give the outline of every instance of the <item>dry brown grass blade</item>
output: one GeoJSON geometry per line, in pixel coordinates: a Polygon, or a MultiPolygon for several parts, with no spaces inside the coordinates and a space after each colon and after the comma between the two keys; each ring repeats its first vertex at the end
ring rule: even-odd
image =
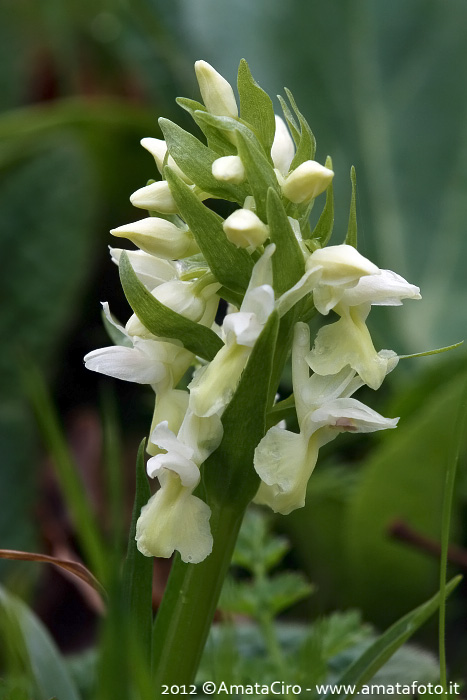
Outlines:
{"type": "Polygon", "coordinates": [[[32,561],[51,564],[67,571],[76,576],[90,586],[99,593],[102,598],[106,597],[105,589],[90,571],[81,563],[76,561],[60,558],[39,553],[33,553],[16,550],[4,549],[0,549],[0,558],[13,560],[32,561]]]}

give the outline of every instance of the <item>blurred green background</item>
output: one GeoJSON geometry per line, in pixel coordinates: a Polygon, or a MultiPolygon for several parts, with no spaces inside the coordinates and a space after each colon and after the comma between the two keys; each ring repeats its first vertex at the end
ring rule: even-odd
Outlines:
{"type": "MultiPolygon", "coordinates": [[[[105,520],[105,494],[99,486],[99,387],[111,385],[117,397],[124,442],[133,461],[135,442],[147,432],[151,411],[150,398],[141,387],[108,382],[83,369],[82,358],[87,351],[109,343],[100,325],[100,301],[108,300],[119,318],[128,315],[116,272],[108,257],[109,229],[141,216],[129,204],[129,195],[156,173],[151,157],[138,145],[142,136],[160,136],[156,120],[161,114],[191,129],[187,115],[174,104],[177,95],[199,98],[192,63],[203,57],[234,83],[238,61],[245,56],[258,83],[273,96],[289,86],[318,138],[318,161],[332,154],[335,172],[336,226],[332,243],[343,242],[350,198],[350,165],[357,168],[360,250],[382,267],[393,269],[421,288],[424,301],[397,309],[375,309],[370,318],[376,346],[409,353],[453,343],[466,337],[467,167],[467,5],[464,0],[231,0],[80,0],[2,0],[0,22],[0,201],[1,242],[0,307],[1,358],[0,363],[0,547],[55,551],[57,497],[20,379],[19,364],[32,359],[46,373],[85,482],[98,511],[105,520]]],[[[403,417],[398,432],[375,440],[341,441],[339,450],[325,455],[310,484],[309,506],[277,524],[288,531],[295,546],[294,562],[319,584],[314,610],[360,605],[366,617],[383,626],[437,590],[437,558],[389,537],[388,526],[397,517],[422,534],[439,541],[441,501],[445,467],[467,364],[462,348],[451,355],[403,362],[378,397],[369,392],[362,398],[384,413],[403,417]]],[[[457,544],[467,544],[465,459],[461,463],[453,529],[457,544]]],[[[465,649],[465,590],[455,602],[453,629],[459,657],[465,649]]],[[[3,561],[0,572],[7,581],[35,577],[32,567],[3,561]]]]}

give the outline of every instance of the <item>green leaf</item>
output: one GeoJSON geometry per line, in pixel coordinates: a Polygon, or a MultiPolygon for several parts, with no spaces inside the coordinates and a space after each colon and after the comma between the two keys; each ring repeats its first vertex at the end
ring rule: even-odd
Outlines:
{"type": "Polygon", "coordinates": [[[269,225],[271,241],[277,246],[272,259],[274,288],[277,298],[299,281],[305,271],[304,257],[279,196],[273,188],[269,188],[267,195],[267,217],[269,225]]]}
{"type": "MultiPolygon", "coordinates": [[[[447,438],[452,435],[466,377],[464,360],[463,366],[455,368],[449,363],[437,386],[427,381],[410,391],[399,391],[397,404],[384,411],[384,415],[401,416],[400,424],[404,428],[382,439],[364,464],[352,498],[348,503],[341,526],[340,545],[344,549],[351,573],[346,585],[352,597],[352,604],[362,608],[365,614],[380,625],[387,625],[393,616],[398,616],[432,594],[438,585],[439,575],[439,561],[408,545],[390,538],[388,534],[391,524],[396,520],[402,520],[417,532],[435,541],[439,540],[443,494],[446,478],[447,438]],[[389,610],[382,603],[389,595],[393,601],[389,610]],[[398,577],[390,576],[397,569],[398,577]]],[[[459,537],[462,518],[462,496],[457,494],[452,527],[454,540],[459,537]]],[[[467,446],[464,439],[463,452],[465,456],[467,446]]]]}
{"type": "Polygon", "coordinates": [[[237,247],[228,240],[223,229],[220,217],[206,207],[191,190],[170,168],[166,168],[165,173],[173,196],[179,209],[195,238],[214,275],[222,285],[237,293],[244,293],[248,285],[253,267],[253,261],[246,251],[237,247]]]}
{"type": "Polygon", "coordinates": [[[267,222],[267,195],[269,187],[278,192],[279,188],[275,174],[273,169],[263,152],[250,140],[246,138],[243,133],[239,131],[237,135],[237,140],[238,152],[246,171],[247,176],[255,201],[257,215],[265,222],[267,222]]]}
{"type": "Polygon", "coordinates": [[[177,98],[177,103],[191,115],[194,120],[206,137],[208,142],[208,146],[220,156],[236,155],[236,147],[216,128],[199,118],[199,113],[207,112],[206,107],[199,102],[186,98],[177,98]]]}
{"type": "Polygon", "coordinates": [[[157,300],[153,296],[139,280],[132,267],[127,254],[123,251],[119,263],[120,278],[125,295],[132,309],[146,328],[155,335],[168,339],[176,339],[182,342],[185,348],[205,359],[212,360],[223,344],[219,337],[210,329],[186,318],[165,306],[157,300]]]}
{"type": "MultiPolygon", "coordinates": [[[[343,689],[339,695],[334,694],[339,700],[343,700],[356,694],[363,685],[372,678],[375,674],[402,645],[414,634],[416,630],[430,618],[438,608],[440,603],[440,596],[439,592],[426,602],[410,612],[399,620],[377,639],[362,655],[358,660],[351,665],[337,681],[336,685],[355,686],[354,692],[350,692],[343,689]]],[[[446,590],[448,596],[461,581],[460,575],[451,580],[446,590]]],[[[332,695],[329,693],[321,696],[323,699],[332,695]]]]}
{"type": "Polygon", "coordinates": [[[261,585],[261,592],[263,603],[268,609],[272,616],[276,616],[288,608],[311,595],[314,590],[314,586],[307,581],[304,575],[298,572],[283,572],[271,578],[266,579],[261,585]]]}
{"type": "Polygon", "coordinates": [[[223,116],[218,116],[205,112],[197,112],[194,117],[200,120],[200,122],[216,129],[221,132],[226,132],[227,136],[225,137],[232,140],[233,144],[237,145],[237,134],[241,133],[247,141],[251,142],[256,149],[263,155],[263,150],[261,145],[253,131],[245,124],[241,120],[223,116]]]}
{"type": "Polygon", "coordinates": [[[293,170],[307,160],[313,160],[316,152],[316,140],[306,120],[298,108],[291,91],[285,88],[286,94],[299,121],[300,127],[300,140],[294,157],[290,169],[293,170]]]}
{"type": "Polygon", "coordinates": [[[253,457],[255,448],[265,434],[265,415],[268,407],[271,370],[278,330],[278,313],[273,312],[255,344],[234,396],[223,414],[222,421],[224,428],[224,436],[219,448],[210,456],[203,467],[204,481],[209,498],[222,504],[226,502],[233,508],[241,504],[247,505],[255,494],[259,484],[259,478],[253,467],[253,457]]]}
{"type": "Polygon", "coordinates": [[[255,81],[250,71],[248,64],[245,59],[241,59],[238,71],[238,89],[240,100],[240,115],[242,119],[250,124],[258,139],[264,148],[267,155],[270,153],[275,133],[275,119],[273,106],[271,98],[267,94],[255,81]]]}
{"type": "Polygon", "coordinates": [[[254,572],[258,567],[263,570],[268,571],[278,564],[290,548],[288,542],[285,538],[272,535],[269,531],[269,519],[262,510],[248,509],[245,515],[239,534],[232,559],[232,564],[243,568],[250,572],[254,572]]]}
{"type": "Polygon", "coordinates": [[[145,556],[139,552],[135,541],[136,525],[142,508],[148,501],[151,496],[151,492],[146,474],[144,457],[145,441],[144,439],[139,446],[136,467],[136,490],[128,542],[128,548],[123,570],[123,607],[129,614],[131,625],[139,640],[142,652],[146,653],[149,662],[151,650],[152,604],[153,558],[145,556]]]}
{"type": "MultiPolygon", "coordinates": [[[[62,700],[81,700],[76,687],[56,646],[48,632],[36,615],[19,599],[0,587],[0,604],[6,614],[19,630],[22,638],[22,645],[26,650],[29,663],[41,697],[48,698],[56,697],[62,700]]],[[[12,639],[4,640],[8,644],[12,639]]]]}
{"type": "Polygon", "coordinates": [[[356,202],[356,173],[353,165],[351,168],[351,177],[352,189],[350,209],[347,233],[345,243],[356,248],[357,246],[357,225],[356,202]]]}
{"type": "Polygon", "coordinates": [[[293,116],[289,107],[282,96],[278,95],[278,98],[282,108],[284,116],[286,120],[288,126],[291,132],[296,148],[298,148],[300,141],[300,132],[297,124],[293,116]]]}
{"type": "MultiPolygon", "coordinates": [[[[311,235],[311,239],[317,241],[321,247],[325,247],[331,238],[334,224],[334,206],[333,183],[331,180],[326,192],[326,201],[323,210],[317,223],[311,235]]],[[[328,156],[324,166],[332,170],[332,159],[328,156]]]]}
{"type": "Polygon", "coordinates": [[[170,154],[183,172],[200,188],[211,195],[243,204],[246,194],[244,187],[220,182],[212,175],[212,163],[220,156],[209,148],[201,143],[197,138],[166,118],[159,118],[159,124],[164,135],[170,154]]]}

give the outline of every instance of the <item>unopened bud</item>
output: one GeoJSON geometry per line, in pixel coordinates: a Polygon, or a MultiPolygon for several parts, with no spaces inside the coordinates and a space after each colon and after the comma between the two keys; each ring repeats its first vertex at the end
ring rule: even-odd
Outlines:
{"type": "Polygon", "coordinates": [[[149,217],[139,221],[127,224],[111,230],[111,234],[120,237],[127,238],[145,252],[169,260],[173,260],[196,254],[199,249],[191,234],[188,230],[179,228],[171,222],[155,217],[149,217]]]}
{"type": "Polygon", "coordinates": [[[207,62],[200,60],[195,63],[195,71],[203,101],[207,109],[211,114],[219,116],[226,116],[234,118],[238,117],[238,111],[235,97],[231,85],[207,62]]]}
{"type": "Polygon", "coordinates": [[[380,271],[378,267],[362,255],[352,246],[345,244],[341,244],[315,250],[309,257],[306,264],[307,270],[311,270],[316,269],[321,271],[320,283],[332,285],[341,284],[345,284],[352,282],[356,283],[362,276],[371,275],[379,275],[380,271]]]}
{"type": "Polygon", "coordinates": [[[296,204],[307,203],[326,190],[331,182],[334,175],[333,171],[312,160],[308,160],[300,165],[286,178],[285,182],[282,186],[282,192],[290,201],[296,204]]]}
{"type": "Polygon", "coordinates": [[[223,223],[223,228],[228,239],[238,247],[246,248],[251,247],[255,248],[264,243],[269,236],[269,229],[253,211],[246,209],[238,209],[231,214],[223,223]]]}
{"type": "Polygon", "coordinates": [[[276,115],[275,118],[276,127],[274,139],[271,150],[271,155],[274,166],[283,176],[287,175],[295,153],[295,146],[285,123],[282,118],[276,115]]]}
{"type": "Polygon", "coordinates": [[[246,175],[244,167],[240,157],[232,155],[219,158],[212,163],[212,174],[216,180],[235,184],[239,184],[243,182],[246,175]]]}
{"type": "Polygon", "coordinates": [[[131,195],[130,200],[135,207],[165,214],[173,214],[178,213],[178,209],[167,182],[165,181],[158,181],[139,189],[131,195]]]}
{"type": "Polygon", "coordinates": [[[141,140],[141,145],[153,156],[159,171],[162,175],[164,165],[167,164],[178,176],[188,184],[192,184],[192,182],[183,172],[178,166],[172,157],[173,156],[168,155],[166,164],[165,161],[168,148],[165,140],[148,137],[141,140]]]}

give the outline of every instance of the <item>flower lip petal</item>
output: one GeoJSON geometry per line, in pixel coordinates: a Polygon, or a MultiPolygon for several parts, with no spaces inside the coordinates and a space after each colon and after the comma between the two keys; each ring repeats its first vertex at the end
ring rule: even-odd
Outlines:
{"type": "Polygon", "coordinates": [[[151,442],[152,442],[162,449],[164,449],[168,452],[174,452],[179,454],[186,459],[189,460],[193,457],[193,449],[179,440],[168,426],[168,421],[161,421],[155,428],[150,438],[151,442]]]}
{"type": "Polygon", "coordinates": [[[314,431],[320,427],[326,426],[338,428],[341,431],[361,432],[364,433],[387,429],[396,428],[399,418],[390,419],[382,416],[356,399],[350,398],[337,398],[321,406],[309,415],[310,426],[314,424],[314,431]]]}
{"type": "Polygon", "coordinates": [[[374,305],[381,305],[390,306],[402,304],[402,299],[413,299],[417,300],[421,299],[420,291],[419,287],[408,282],[402,277],[396,273],[390,270],[381,270],[379,275],[371,276],[361,277],[357,285],[352,288],[345,290],[341,302],[349,306],[353,306],[368,302],[374,305]]]}
{"type": "Polygon", "coordinates": [[[179,551],[183,562],[188,563],[198,563],[204,560],[212,551],[213,540],[210,530],[209,522],[211,511],[208,505],[185,489],[173,494],[169,483],[156,493],[142,509],[136,528],[136,538],[138,549],[146,556],[153,556],[170,557],[175,550],[179,551]]]}
{"type": "Polygon", "coordinates": [[[85,356],[84,360],[86,368],[118,379],[143,384],[155,385],[165,380],[167,371],[163,363],[156,361],[136,347],[131,348],[124,346],[111,346],[92,351],[85,356]]]}
{"type": "Polygon", "coordinates": [[[200,478],[200,471],[193,461],[186,459],[180,452],[170,451],[168,452],[154,456],[149,459],[147,465],[147,472],[149,477],[153,478],[160,475],[163,470],[167,470],[178,476],[183,487],[193,490],[199,482],[200,478]]]}

